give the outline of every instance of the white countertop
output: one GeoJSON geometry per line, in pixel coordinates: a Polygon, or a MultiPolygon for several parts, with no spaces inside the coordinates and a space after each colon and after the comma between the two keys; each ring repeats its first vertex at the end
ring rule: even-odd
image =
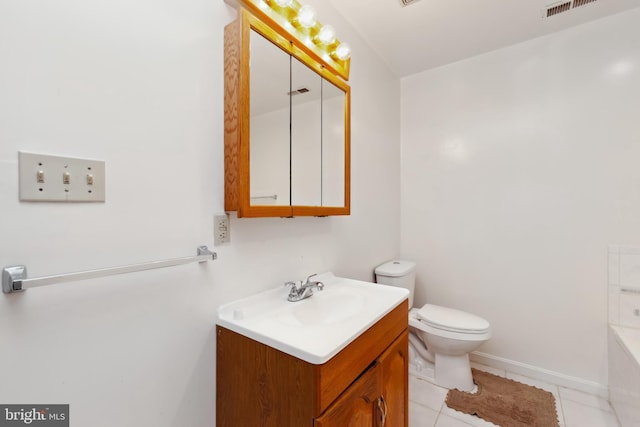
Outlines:
{"type": "Polygon", "coordinates": [[[324,273],[313,278],[324,283],[324,291],[314,290],[314,295],[302,301],[290,302],[287,299],[289,288],[283,286],[222,305],[218,309],[217,324],[269,346],[313,364],[324,364],[370,327],[390,312],[409,296],[408,289],[337,277],[330,273],[324,273]]]}

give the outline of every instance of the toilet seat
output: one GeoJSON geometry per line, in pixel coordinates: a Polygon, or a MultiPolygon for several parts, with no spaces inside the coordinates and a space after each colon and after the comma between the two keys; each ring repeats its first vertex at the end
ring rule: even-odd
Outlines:
{"type": "Polygon", "coordinates": [[[450,332],[468,334],[485,334],[489,332],[490,326],[488,321],[478,316],[462,311],[450,308],[430,304],[426,304],[421,308],[417,310],[416,319],[425,324],[433,328],[450,332]]]}

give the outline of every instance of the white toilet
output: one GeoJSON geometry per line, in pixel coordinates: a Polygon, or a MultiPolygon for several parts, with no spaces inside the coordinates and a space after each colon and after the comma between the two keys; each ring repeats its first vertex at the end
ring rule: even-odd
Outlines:
{"type": "Polygon", "coordinates": [[[405,288],[409,290],[409,349],[410,365],[420,367],[427,361],[434,363],[434,380],[436,384],[449,389],[458,389],[462,391],[473,391],[475,387],[472,378],[469,357],[469,353],[491,338],[490,324],[485,319],[462,311],[435,305],[427,304],[420,308],[413,308],[413,300],[415,285],[415,262],[395,260],[378,266],[375,270],[377,283],[405,288]]]}

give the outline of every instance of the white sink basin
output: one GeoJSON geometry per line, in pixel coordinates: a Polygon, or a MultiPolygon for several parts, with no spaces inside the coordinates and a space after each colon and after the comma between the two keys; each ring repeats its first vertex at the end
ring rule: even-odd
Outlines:
{"type": "Polygon", "coordinates": [[[301,301],[291,303],[287,299],[289,289],[283,286],[220,306],[218,310],[217,324],[313,364],[321,364],[325,363],[362,333],[392,310],[408,297],[408,290],[401,288],[337,277],[330,273],[325,273],[313,278],[324,283],[324,291],[314,290],[314,295],[301,301]]]}

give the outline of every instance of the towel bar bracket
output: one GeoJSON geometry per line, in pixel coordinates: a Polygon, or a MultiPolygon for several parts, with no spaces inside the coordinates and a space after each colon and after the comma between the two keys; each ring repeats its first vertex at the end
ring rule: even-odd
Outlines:
{"type": "Polygon", "coordinates": [[[26,266],[22,265],[18,265],[4,268],[2,272],[2,289],[4,293],[11,293],[16,292],[23,291],[22,286],[22,280],[27,279],[27,273],[26,266]]]}
{"type": "Polygon", "coordinates": [[[197,255],[200,256],[209,256],[212,258],[210,259],[203,259],[199,261],[200,263],[205,262],[212,260],[216,260],[217,259],[217,255],[216,253],[209,250],[207,246],[199,246],[197,249],[197,255]]]}
{"type": "Polygon", "coordinates": [[[207,246],[199,246],[197,249],[197,255],[193,256],[160,261],[156,261],[131,265],[114,267],[78,272],[53,275],[34,278],[28,278],[27,273],[27,267],[23,265],[5,267],[2,271],[2,290],[5,294],[23,291],[28,288],[42,286],[64,282],[102,277],[180,265],[195,262],[201,263],[217,259],[217,254],[209,250],[207,246]]]}

